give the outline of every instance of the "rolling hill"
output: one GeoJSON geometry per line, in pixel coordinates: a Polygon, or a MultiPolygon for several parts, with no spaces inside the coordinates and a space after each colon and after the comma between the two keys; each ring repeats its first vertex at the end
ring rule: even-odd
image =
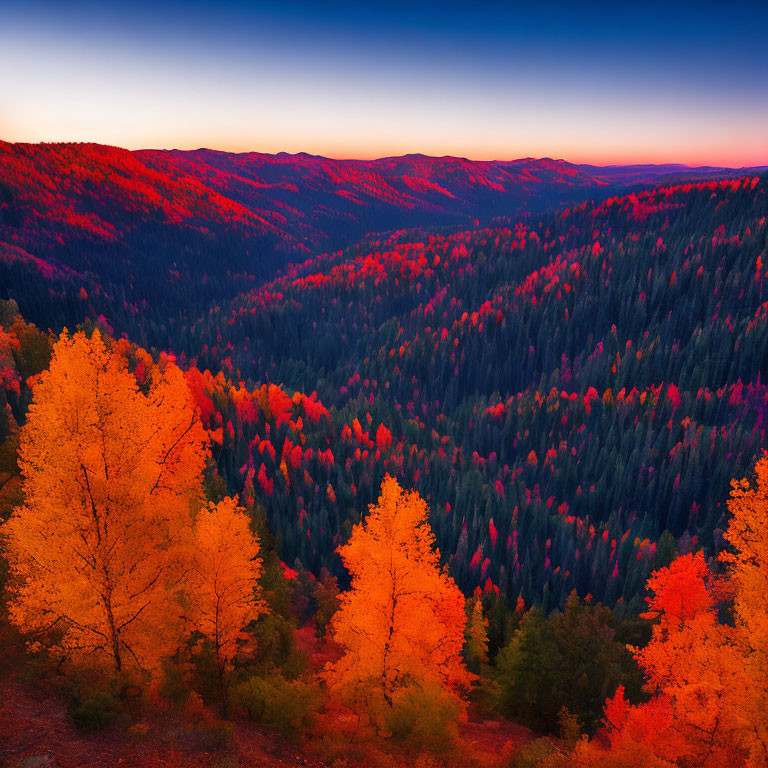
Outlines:
{"type": "Polygon", "coordinates": [[[195,387],[210,429],[220,430],[219,470],[230,486],[265,509],[286,561],[342,574],[333,549],[345,539],[388,471],[429,499],[439,547],[464,591],[493,589],[549,606],[560,605],[572,588],[612,605],[625,600],[637,612],[645,579],[674,552],[703,546],[708,554],[719,551],[730,479],[747,474],[764,445],[768,404],[768,271],[768,175],[655,188],[526,218],[517,224],[438,235],[413,229],[309,261],[201,319],[174,340],[174,350],[196,366],[195,387]],[[226,382],[263,381],[261,390],[226,382]]]}
{"type": "Polygon", "coordinates": [[[658,176],[659,168],[583,169],[560,160],[541,159],[477,162],[459,158],[412,155],[368,161],[330,159],[307,155],[234,154],[203,149],[194,151],[131,151],[97,144],[0,144],[0,280],[4,295],[15,296],[26,316],[45,326],[57,327],[103,316],[120,332],[129,332],[144,343],[164,344],[167,324],[178,325],[272,276],[278,267],[324,251],[347,246],[367,234],[388,232],[408,227],[468,227],[561,204],[608,196],[617,184],[635,184],[658,176]]]}

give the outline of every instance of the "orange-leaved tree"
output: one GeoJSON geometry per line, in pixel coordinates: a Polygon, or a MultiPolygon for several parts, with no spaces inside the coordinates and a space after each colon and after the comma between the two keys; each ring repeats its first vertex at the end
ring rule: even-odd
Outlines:
{"type": "Polygon", "coordinates": [[[338,691],[343,701],[358,712],[363,712],[381,726],[400,697],[415,686],[441,690],[453,697],[472,680],[461,659],[465,625],[464,598],[454,581],[440,567],[440,556],[434,545],[434,537],[428,522],[428,507],[416,491],[404,492],[395,479],[386,475],[377,505],[372,505],[365,520],[354,527],[348,543],[337,550],[351,575],[351,588],[340,596],[340,607],[332,622],[332,638],[343,647],[343,657],[326,667],[325,676],[332,690],[338,691]]]}
{"type": "Polygon", "coordinates": [[[605,721],[611,748],[608,753],[593,744],[580,746],[576,754],[581,763],[596,766],[631,765],[767,768],[768,764],[768,520],[768,457],[757,462],[755,487],[745,480],[735,481],[728,505],[731,517],[725,536],[732,548],[719,557],[726,565],[726,575],[714,575],[701,553],[683,555],[651,576],[648,618],[655,620],[652,638],[645,648],[636,650],[636,657],[647,678],[653,697],[649,703],[630,707],[620,689],[605,708],[605,721]],[[724,621],[722,614],[730,608],[730,617],[724,621]]]}
{"type": "Polygon", "coordinates": [[[71,336],[65,332],[55,346],[49,370],[42,373],[34,388],[28,419],[20,434],[19,464],[24,478],[24,504],[15,511],[3,529],[11,574],[10,619],[37,640],[56,639],[56,646],[65,657],[110,665],[118,672],[127,668],[156,669],[162,656],[175,649],[184,616],[176,593],[186,578],[192,519],[190,506],[200,501],[206,439],[181,371],[169,361],[152,369],[142,390],[124,356],[110,350],[97,330],[89,339],[82,331],[71,336]]]}
{"type": "Polygon", "coordinates": [[[731,518],[724,536],[733,549],[721,553],[721,560],[726,564],[730,591],[733,596],[733,617],[738,643],[737,678],[734,682],[737,690],[737,723],[741,745],[748,753],[748,765],[752,768],[768,766],[768,456],[764,456],[757,463],[755,469],[756,481],[754,485],[744,479],[732,482],[732,491],[728,506],[731,518]]]}
{"type": "Polygon", "coordinates": [[[261,598],[258,580],[262,572],[262,562],[258,557],[260,549],[258,538],[251,532],[247,515],[237,504],[237,500],[227,496],[217,504],[210,503],[196,515],[194,530],[194,552],[192,572],[188,581],[187,592],[194,625],[211,643],[215,656],[220,685],[225,693],[226,675],[237,650],[237,641],[243,638],[245,626],[265,611],[266,605],[261,598]]]}

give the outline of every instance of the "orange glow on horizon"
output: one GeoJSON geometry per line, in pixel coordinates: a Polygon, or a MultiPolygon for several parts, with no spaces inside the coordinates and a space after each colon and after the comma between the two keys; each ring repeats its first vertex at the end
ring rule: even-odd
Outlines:
{"type": "Polygon", "coordinates": [[[138,59],[134,52],[105,50],[103,41],[86,49],[58,39],[29,41],[0,30],[0,69],[15,73],[0,82],[0,139],[18,142],[90,141],[133,149],[207,147],[231,152],[306,153],[335,158],[369,159],[410,154],[466,157],[475,160],[511,160],[523,157],[548,157],[595,165],[666,163],[744,167],[768,164],[768,101],[752,100],[748,111],[730,95],[663,91],[642,80],[632,92],[624,84],[566,80],[567,70],[558,78],[538,79],[535,74],[504,80],[502,85],[472,80],[465,72],[446,73],[442,82],[426,83],[412,72],[393,70],[385,78],[335,62],[298,70],[276,64],[275,57],[250,61],[249,67],[215,66],[203,59],[184,64],[150,56],[138,59]]]}

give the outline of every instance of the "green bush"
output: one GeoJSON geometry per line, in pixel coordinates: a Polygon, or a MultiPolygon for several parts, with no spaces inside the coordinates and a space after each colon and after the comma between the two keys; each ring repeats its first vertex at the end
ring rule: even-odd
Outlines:
{"type": "Polygon", "coordinates": [[[171,658],[163,660],[159,685],[159,692],[162,697],[169,702],[178,707],[182,707],[189,698],[191,691],[187,673],[184,667],[171,658]]]}
{"type": "Polygon", "coordinates": [[[637,664],[623,642],[617,638],[612,613],[604,606],[580,600],[575,592],[568,597],[564,611],[556,611],[547,618],[539,608],[526,613],[510,642],[498,653],[496,669],[500,708],[504,714],[525,725],[546,732],[555,732],[560,724],[559,717],[562,706],[577,718],[587,732],[592,733],[599,725],[605,700],[621,685],[632,692],[640,689],[642,680],[637,664]]]}
{"type": "Polygon", "coordinates": [[[254,676],[235,687],[233,696],[235,705],[246,708],[250,720],[267,724],[280,730],[283,735],[289,737],[299,737],[311,725],[320,703],[320,691],[316,684],[299,680],[287,680],[278,673],[268,677],[254,676]]]}
{"type": "Polygon", "coordinates": [[[561,740],[572,749],[582,737],[582,725],[577,715],[570,713],[567,707],[563,706],[558,716],[560,736],[561,740]]]}
{"type": "Polygon", "coordinates": [[[294,619],[274,614],[263,614],[255,624],[253,628],[253,633],[256,640],[258,650],[255,668],[258,674],[265,676],[276,666],[284,676],[292,679],[297,677],[304,672],[307,666],[307,660],[297,647],[296,640],[296,628],[294,619]]]}
{"type": "Polygon", "coordinates": [[[461,702],[436,684],[426,684],[422,686],[415,685],[410,687],[399,696],[387,718],[387,726],[394,737],[404,741],[416,748],[438,753],[445,752],[455,744],[458,738],[458,719],[461,712],[461,702]]]}
{"type": "Polygon", "coordinates": [[[107,693],[94,693],[86,696],[73,698],[68,707],[68,714],[78,728],[84,731],[91,732],[97,731],[107,727],[114,723],[119,714],[119,707],[114,697],[107,693]]]}
{"type": "Polygon", "coordinates": [[[548,739],[543,738],[536,740],[525,746],[515,755],[510,764],[510,768],[571,768],[571,764],[567,757],[557,750],[548,739]]]}
{"type": "Polygon", "coordinates": [[[315,614],[315,633],[318,638],[324,638],[332,619],[339,607],[339,591],[336,577],[332,576],[326,569],[322,569],[320,577],[314,587],[314,599],[317,607],[315,614]]]}

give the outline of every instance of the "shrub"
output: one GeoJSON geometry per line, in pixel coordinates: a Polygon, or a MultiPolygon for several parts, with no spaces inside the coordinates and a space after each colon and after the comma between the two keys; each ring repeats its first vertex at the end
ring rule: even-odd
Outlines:
{"type": "Polygon", "coordinates": [[[387,717],[387,726],[394,737],[407,742],[414,747],[432,752],[444,752],[455,744],[458,738],[458,720],[462,710],[461,702],[455,697],[436,684],[430,683],[423,686],[413,685],[401,694],[387,717]]]}
{"type": "Polygon", "coordinates": [[[312,722],[320,703],[320,691],[316,684],[298,680],[289,681],[277,673],[269,677],[253,676],[236,687],[233,696],[235,704],[246,709],[251,720],[264,723],[278,729],[285,736],[300,736],[312,722]]]}
{"type": "Polygon", "coordinates": [[[163,660],[160,678],[158,688],[160,694],[165,700],[178,707],[183,707],[190,695],[191,691],[187,672],[183,666],[171,658],[163,660]]]}
{"type": "Polygon", "coordinates": [[[563,706],[558,716],[560,737],[563,742],[572,749],[582,736],[582,725],[577,715],[570,713],[567,707],[563,706]]]}
{"type": "Polygon", "coordinates": [[[636,681],[641,678],[637,665],[625,644],[616,639],[611,612],[604,606],[581,601],[574,592],[568,597],[564,611],[545,617],[539,608],[526,613],[512,639],[497,657],[496,679],[498,684],[500,708],[504,714],[527,726],[549,732],[555,731],[559,724],[560,709],[564,706],[578,719],[586,731],[593,732],[599,724],[605,699],[620,685],[625,684],[634,690],[639,687],[636,681]]]}
{"type": "Polygon", "coordinates": [[[307,660],[296,644],[296,628],[294,620],[280,615],[268,614],[262,614],[257,622],[253,625],[257,648],[256,670],[259,675],[266,676],[276,666],[284,676],[292,679],[297,677],[304,672],[307,667],[307,660]]]}
{"type": "Polygon", "coordinates": [[[321,575],[314,588],[314,598],[317,608],[315,614],[315,633],[318,638],[324,638],[331,620],[340,606],[338,597],[339,591],[336,577],[330,575],[327,569],[322,569],[321,575]]]}
{"type": "Polygon", "coordinates": [[[68,714],[78,728],[84,731],[91,732],[100,730],[109,726],[115,722],[119,713],[119,707],[114,697],[107,693],[100,692],[87,695],[81,698],[75,696],[68,705],[68,714]]]}
{"type": "Polygon", "coordinates": [[[515,755],[509,768],[569,768],[573,765],[563,753],[558,751],[549,739],[542,738],[536,740],[525,746],[515,755]]]}

